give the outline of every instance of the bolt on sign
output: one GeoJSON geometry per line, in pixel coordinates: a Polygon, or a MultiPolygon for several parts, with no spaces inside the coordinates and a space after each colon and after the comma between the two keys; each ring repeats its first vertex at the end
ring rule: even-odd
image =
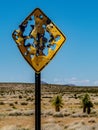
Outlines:
{"type": "Polygon", "coordinates": [[[65,41],[66,39],[66,38],[63,34],[51,20],[38,8],[37,8],[19,25],[19,29],[14,31],[12,35],[12,36],[16,43],[21,53],[25,59],[31,66],[35,71],[39,73],[52,59],[61,47],[65,41]]]}

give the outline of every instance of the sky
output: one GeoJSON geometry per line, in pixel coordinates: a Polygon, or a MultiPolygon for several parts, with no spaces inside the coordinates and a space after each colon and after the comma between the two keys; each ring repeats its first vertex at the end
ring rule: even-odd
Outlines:
{"type": "Polygon", "coordinates": [[[40,8],[56,25],[63,33],[66,37],[66,40],[64,44],[57,54],[55,56],[51,62],[41,71],[41,80],[48,83],[55,84],[73,84],[81,86],[98,86],[98,30],[98,1],[96,0],[1,0],[0,7],[0,46],[0,82],[16,82],[31,83],[35,82],[35,72],[32,68],[24,59],[20,53],[17,47],[15,42],[12,37],[12,34],[14,30],[18,29],[20,23],[36,8],[40,8]]]}

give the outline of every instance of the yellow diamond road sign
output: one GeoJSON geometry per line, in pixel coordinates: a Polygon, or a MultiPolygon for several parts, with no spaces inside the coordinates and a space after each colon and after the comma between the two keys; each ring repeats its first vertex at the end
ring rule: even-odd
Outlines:
{"type": "Polygon", "coordinates": [[[12,35],[21,53],[25,59],[33,68],[36,72],[40,72],[52,59],[61,47],[65,41],[66,39],[66,38],[63,34],[51,20],[38,8],[37,8],[19,25],[19,29],[14,31],[12,35]]]}

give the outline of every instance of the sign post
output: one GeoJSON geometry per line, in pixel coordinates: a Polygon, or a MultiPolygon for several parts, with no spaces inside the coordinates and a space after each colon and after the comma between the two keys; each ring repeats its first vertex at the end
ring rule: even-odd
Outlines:
{"type": "Polygon", "coordinates": [[[40,73],[36,73],[35,71],[35,130],[40,130],[41,128],[41,74],[40,73]]]}
{"type": "Polygon", "coordinates": [[[51,61],[63,44],[65,42],[66,38],[64,35],[50,19],[38,8],[37,8],[19,25],[19,29],[14,31],[12,34],[12,36],[16,43],[18,48],[25,59],[29,64],[35,71],[35,130],[40,130],[41,128],[41,72],[46,65],[51,61]]]}

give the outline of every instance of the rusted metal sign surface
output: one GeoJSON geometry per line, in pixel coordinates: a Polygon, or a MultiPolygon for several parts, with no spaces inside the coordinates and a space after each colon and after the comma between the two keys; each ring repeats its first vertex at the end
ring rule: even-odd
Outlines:
{"type": "Polygon", "coordinates": [[[36,72],[40,72],[52,59],[61,47],[65,41],[66,39],[66,38],[63,34],[51,20],[38,8],[37,8],[19,25],[19,29],[14,31],[12,35],[21,53],[25,59],[33,68],[36,72]]]}

